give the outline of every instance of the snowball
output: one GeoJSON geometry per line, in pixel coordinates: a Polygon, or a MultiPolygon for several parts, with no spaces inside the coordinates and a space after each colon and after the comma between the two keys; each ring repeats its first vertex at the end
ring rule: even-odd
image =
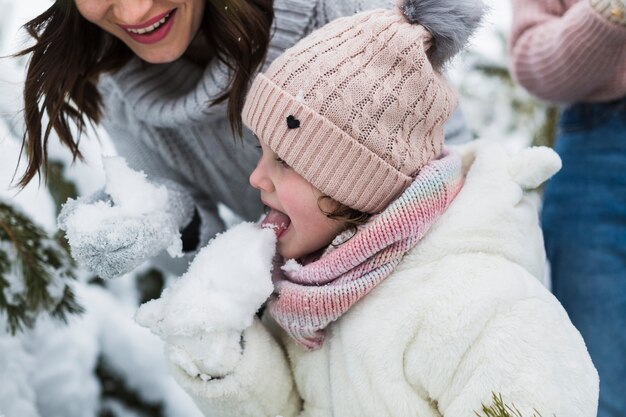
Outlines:
{"type": "Polygon", "coordinates": [[[130,214],[141,214],[159,211],[165,211],[169,194],[164,186],[157,186],[151,183],[147,180],[146,175],[143,171],[138,172],[130,169],[123,157],[104,157],[103,162],[106,178],[106,185],[105,190],[112,198],[115,205],[120,207],[130,214]]]}
{"type": "Polygon", "coordinates": [[[273,287],[271,278],[272,260],[274,256],[276,239],[273,232],[251,223],[242,223],[215,238],[199,252],[187,272],[162,294],[161,298],[148,302],[140,307],[135,318],[140,325],[150,328],[152,332],[167,340],[180,336],[193,336],[202,332],[227,331],[233,330],[242,331],[251,325],[255,313],[272,293],[273,287]]]}
{"type": "Polygon", "coordinates": [[[294,273],[300,270],[303,266],[300,264],[294,259],[290,259],[285,262],[285,264],[280,268],[284,271],[288,273],[294,273]]]}
{"type": "Polygon", "coordinates": [[[66,218],[66,229],[69,238],[75,231],[85,233],[94,232],[100,229],[101,224],[125,215],[124,210],[120,207],[112,207],[110,202],[102,201],[98,201],[92,204],[81,204],[77,206],[72,216],[66,218]]]}

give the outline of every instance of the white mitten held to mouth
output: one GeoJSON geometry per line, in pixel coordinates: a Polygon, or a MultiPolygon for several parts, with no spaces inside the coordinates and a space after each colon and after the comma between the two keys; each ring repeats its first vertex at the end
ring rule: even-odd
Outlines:
{"type": "Polygon", "coordinates": [[[192,376],[223,376],[233,369],[241,353],[240,339],[242,331],[251,325],[255,314],[273,291],[271,273],[276,241],[273,231],[251,223],[243,223],[219,235],[200,251],[186,272],[169,288],[164,291],[160,298],[146,303],[138,309],[135,319],[140,325],[148,328],[166,342],[166,353],[171,361],[178,365],[192,376]]]}

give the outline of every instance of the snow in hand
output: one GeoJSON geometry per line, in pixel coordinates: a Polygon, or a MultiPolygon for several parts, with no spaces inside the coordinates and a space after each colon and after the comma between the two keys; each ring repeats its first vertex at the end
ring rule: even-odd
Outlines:
{"type": "Polygon", "coordinates": [[[273,291],[271,273],[276,241],[273,231],[251,223],[243,223],[219,235],[200,251],[186,272],[169,288],[165,290],[159,299],[150,301],[140,307],[135,318],[140,325],[147,327],[166,342],[166,355],[189,374],[206,379],[227,374],[233,369],[241,355],[241,332],[251,325],[255,314],[273,291]]]}
{"type": "Polygon", "coordinates": [[[122,157],[105,157],[103,161],[106,179],[105,193],[101,193],[103,198],[82,198],[67,201],[59,218],[59,226],[66,231],[66,235],[71,246],[74,256],[84,261],[90,269],[106,277],[119,275],[135,267],[139,263],[160,250],[166,247],[171,256],[182,256],[182,246],[177,226],[168,212],[168,191],[164,185],[156,185],[149,181],[144,173],[131,170],[122,157]],[[111,269],[100,266],[111,264],[111,269]],[[133,264],[127,267],[124,262],[133,264]],[[138,247],[143,242],[144,247],[138,247]]]}
{"type": "Polygon", "coordinates": [[[69,236],[76,230],[84,232],[97,230],[102,223],[109,219],[124,216],[136,216],[148,213],[165,211],[165,207],[167,203],[167,190],[162,186],[156,186],[150,183],[143,172],[134,171],[128,167],[124,159],[120,157],[103,157],[103,164],[106,176],[105,192],[111,196],[114,207],[107,201],[97,201],[92,204],[85,204],[78,206],[72,217],[67,222],[69,236]]]}
{"type": "Polygon", "coordinates": [[[122,157],[103,157],[103,165],[106,177],[106,185],[105,190],[112,198],[115,205],[128,213],[137,215],[159,211],[165,211],[165,207],[167,203],[168,197],[167,191],[164,186],[157,186],[149,182],[146,178],[145,173],[135,171],[129,168],[122,157]]]}

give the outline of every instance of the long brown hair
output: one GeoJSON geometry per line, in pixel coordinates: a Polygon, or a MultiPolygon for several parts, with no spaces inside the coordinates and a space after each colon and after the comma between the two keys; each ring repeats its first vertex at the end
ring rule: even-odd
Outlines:
{"type": "MultiPolygon", "coordinates": [[[[118,70],[134,56],[133,52],[121,41],[83,18],[78,11],[73,0],[57,0],[50,8],[24,25],[27,32],[35,41],[34,45],[19,52],[16,56],[30,55],[24,91],[24,116],[26,128],[21,149],[26,151],[28,166],[17,184],[24,188],[43,167],[44,179],[47,167],[47,145],[52,129],[56,132],[61,143],[71,150],[74,160],[82,157],[78,147],[80,136],[88,122],[97,123],[101,120],[103,108],[102,99],[97,88],[98,79],[101,74],[118,70]],[[79,135],[75,138],[71,130],[72,123],[77,126],[79,135]],[[48,116],[48,123],[44,130],[43,121],[44,115],[48,116]]],[[[207,0],[201,28],[213,56],[227,65],[231,70],[229,86],[210,105],[228,101],[228,117],[234,133],[241,135],[242,124],[240,115],[250,78],[263,62],[268,48],[273,17],[273,0],[207,0]]]]}

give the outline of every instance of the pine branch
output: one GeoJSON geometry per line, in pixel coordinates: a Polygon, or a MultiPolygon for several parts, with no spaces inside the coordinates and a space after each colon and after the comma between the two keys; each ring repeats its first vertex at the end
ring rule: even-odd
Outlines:
{"type": "Polygon", "coordinates": [[[7,203],[0,201],[0,312],[6,316],[8,330],[13,334],[26,328],[32,328],[39,316],[43,313],[50,314],[53,318],[66,321],[68,314],[79,314],[84,310],[78,305],[68,283],[75,279],[73,262],[65,245],[58,241],[59,237],[51,237],[42,229],[36,225],[26,216],[7,203]]]}
{"type": "MultiPolygon", "coordinates": [[[[475,412],[476,417],[524,417],[520,411],[516,408],[514,404],[510,405],[506,404],[503,400],[501,394],[492,393],[492,403],[489,407],[482,403],[482,414],[475,412]]],[[[535,409],[531,417],[543,417],[535,409]]]]}

